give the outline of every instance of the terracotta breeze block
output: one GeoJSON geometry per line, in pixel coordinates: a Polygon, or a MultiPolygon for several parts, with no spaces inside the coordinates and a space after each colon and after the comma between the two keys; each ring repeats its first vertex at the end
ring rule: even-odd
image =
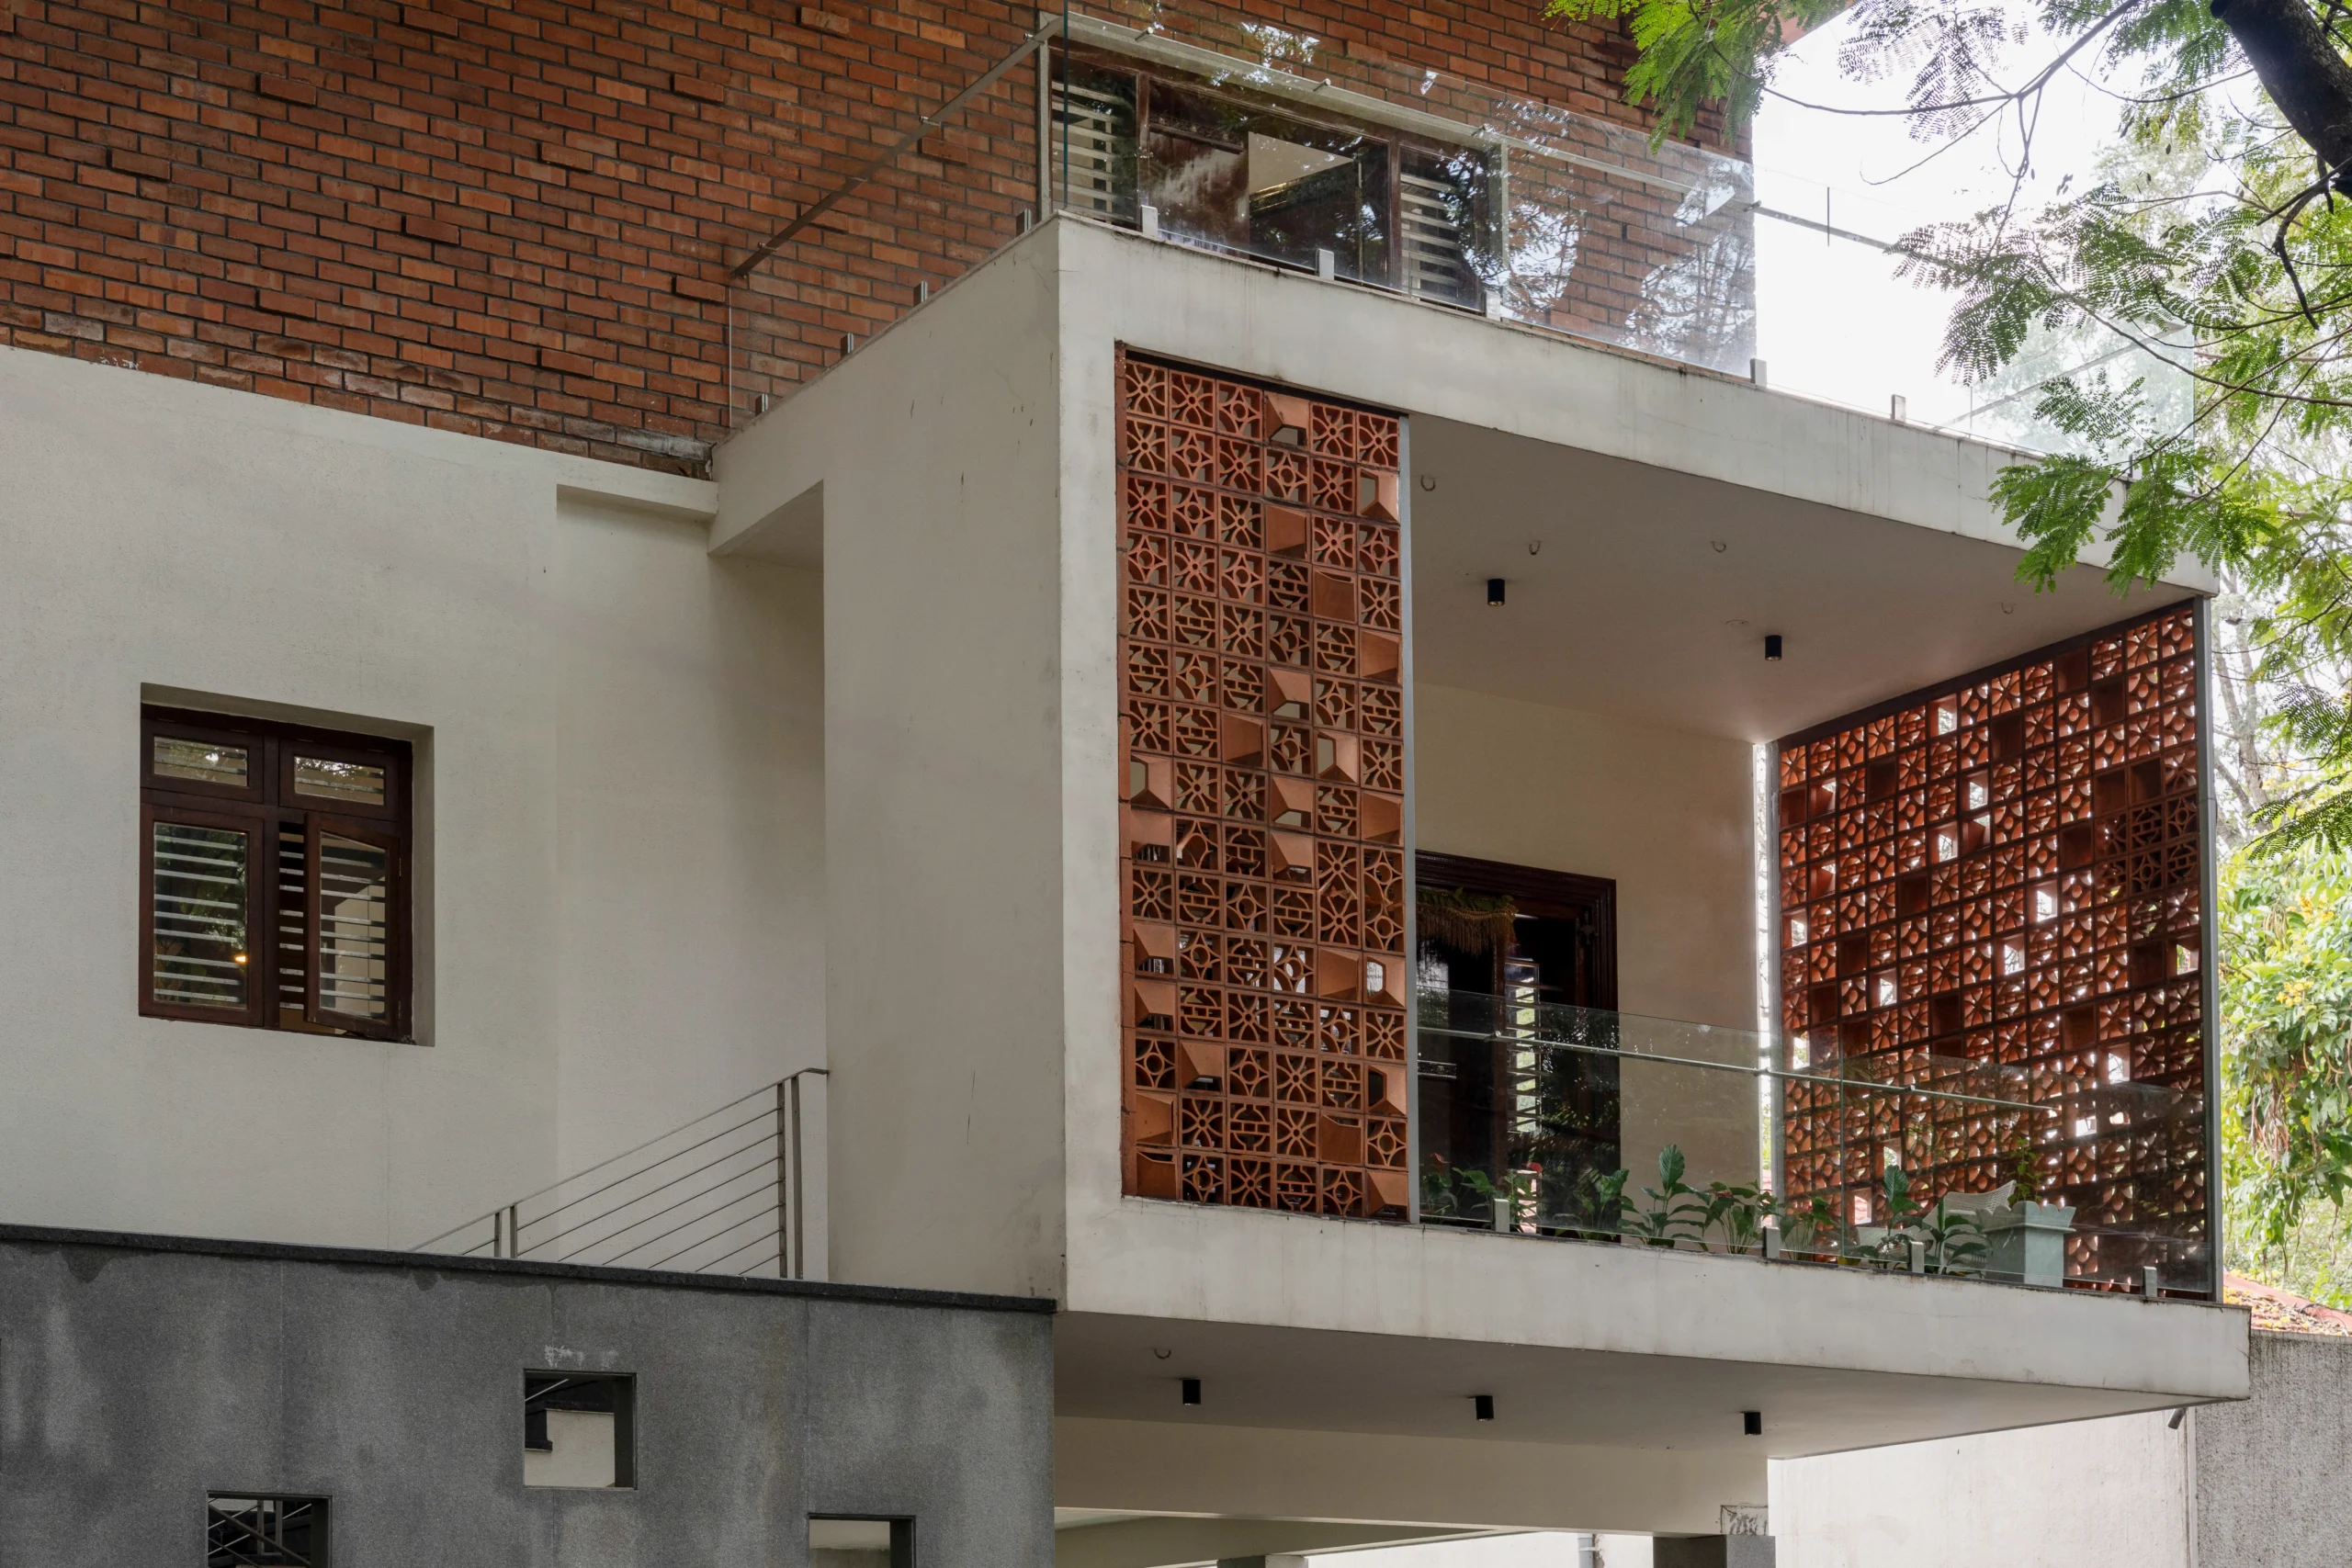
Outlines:
{"type": "Polygon", "coordinates": [[[2194,620],[2190,610],[2174,607],[1781,742],[1778,816],[1783,1024],[1814,1077],[1937,1086],[2051,1111],[1855,1091],[1817,1080],[1785,1084],[1785,1207],[1804,1211],[1817,1200],[1853,1224],[1874,1224],[1885,1165],[1902,1163],[1917,1198],[1989,1190],[2028,1173],[2043,1201],[2076,1207],[2068,1277],[2130,1290],[2148,1265],[2173,1281],[2203,1280],[2211,1240],[2204,1156],[2201,863],[2194,620]]]}
{"type": "Polygon", "coordinates": [[[1401,612],[1399,527],[1359,499],[1396,475],[1400,419],[1123,353],[1117,432],[1125,620],[1120,646],[1126,906],[1122,950],[1135,999],[1123,1023],[1125,1190],[1141,1196],[1366,1218],[1402,1218],[1410,1194],[1406,1163],[1403,857],[1395,839],[1403,800],[1402,694],[1394,671],[1363,668],[1363,640],[1397,635],[1401,612]],[[1305,559],[1270,551],[1268,520],[1279,513],[1305,520],[1305,559]]]}
{"type": "MultiPolygon", "coordinates": [[[[7,0],[0,7],[0,341],[481,435],[693,472],[728,421],[728,268],[860,163],[1010,51],[1034,13],[1003,4],[723,7],[660,0],[627,6],[216,0],[175,6],[116,0],[7,0]]],[[[1013,237],[1035,198],[1036,72],[1023,67],[775,257],[763,282],[760,384],[782,387],[823,369],[847,334],[868,335],[1013,237]]],[[[1396,4],[1253,4],[1246,9],[1368,56],[1443,66],[1548,101],[1640,123],[1619,99],[1631,47],[1615,29],[1552,28],[1529,6],[1431,14],[1396,4]]]]}

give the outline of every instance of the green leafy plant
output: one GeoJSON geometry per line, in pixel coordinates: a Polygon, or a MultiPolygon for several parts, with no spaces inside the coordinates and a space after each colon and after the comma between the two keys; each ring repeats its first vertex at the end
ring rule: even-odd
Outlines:
{"type": "Polygon", "coordinates": [[[1497,1203],[1507,1204],[1508,1228],[1514,1230],[1537,1217],[1537,1185],[1540,1173],[1533,1170],[1508,1169],[1499,1182],[1482,1170],[1470,1169],[1458,1173],[1457,1183],[1468,1189],[1474,1199],[1464,1209],[1469,1215],[1484,1223],[1491,1223],[1497,1203]]]}
{"type": "Polygon", "coordinates": [[[1714,1180],[1706,1189],[1702,1232],[1716,1236],[1724,1247],[1732,1251],[1747,1251],[1760,1248],[1764,1221],[1777,1211],[1774,1195],[1756,1185],[1729,1184],[1714,1180]]]}
{"type": "Polygon", "coordinates": [[[1782,1209],[1779,1213],[1780,1225],[1790,1251],[1820,1256],[1841,1256],[1850,1238],[1838,1206],[1827,1194],[1815,1193],[1803,1206],[1782,1209]]]}
{"type": "Polygon", "coordinates": [[[1928,1266],[1931,1272],[1949,1275],[1964,1275],[1983,1272],[1989,1251],[1979,1213],[1971,1209],[1948,1209],[1939,1203],[1922,1224],[1928,1245],[1928,1266]]]}
{"type": "Polygon", "coordinates": [[[1704,1194],[1685,1183],[1686,1159],[1679,1145],[1670,1144],[1662,1148],[1658,1160],[1659,1186],[1642,1190],[1649,1204],[1634,1212],[1628,1229],[1647,1246],[1668,1247],[1702,1239],[1709,1208],[1704,1194]]]}
{"type": "Polygon", "coordinates": [[[1579,1175],[1569,1201],[1573,1212],[1566,1227],[1569,1234],[1588,1239],[1620,1239],[1625,1232],[1625,1188],[1631,1173],[1623,1168],[1606,1173],[1589,1168],[1579,1175]]]}
{"type": "Polygon", "coordinates": [[[1421,1175],[1421,1213],[1424,1218],[1442,1219],[1455,1217],[1459,1213],[1459,1201],[1453,1173],[1442,1163],[1432,1158],[1425,1163],[1421,1175]]]}
{"type": "Polygon", "coordinates": [[[2009,1168],[2013,1184],[2012,1202],[2018,1203],[2035,1201],[2040,1189],[2040,1165],[2032,1145],[2026,1134],[2020,1132],[2009,1146],[2009,1168]]]}

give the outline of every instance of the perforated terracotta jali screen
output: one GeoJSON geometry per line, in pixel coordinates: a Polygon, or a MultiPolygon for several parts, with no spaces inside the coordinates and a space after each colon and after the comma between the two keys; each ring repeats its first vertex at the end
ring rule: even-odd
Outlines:
{"type": "Polygon", "coordinates": [[[1403,1215],[1408,1202],[1404,930],[1402,637],[1397,417],[1122,354],[1117,437],[1123,566],[1122,682],[1124,1160],[1129,1194],[1353,1216],[1403,1215]]]}
{"type": "Polygon", "coordinates": [[[2030,657],[2013,667],[1782,745],[1779,814],[1784,1023],[1799,1063],[1812,1070],[2025,1100],[2056,1115],[1792,1083],[1785,1086],[1784,1170],[1791,1201],[1828,1194],[1849,1221],[1868,1224],[1889,1160],[1898,1159],[1925,1196],[1990,1190],[2027,1170],[2043,1201],[2077,1206],[2067,1273],[2079,1280],[2135,1283],[2140,1266],[2158,1265],[2165,1285],[2195,1290],[2208,1283],[2199,744],[2194,620],[2185,606],[2030,657]]]}

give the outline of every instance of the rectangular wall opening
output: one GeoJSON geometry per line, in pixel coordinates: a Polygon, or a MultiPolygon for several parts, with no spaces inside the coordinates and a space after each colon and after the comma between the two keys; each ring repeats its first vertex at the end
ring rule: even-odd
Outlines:
{"type": "Polygon", "coordinates": [[[527,1372],[524,1383],[525,1485],[570,1488],[631,1487],[634,1483],[633,1447],[634,1379],[628,1375],[561,1372],[527,1372]]]}
{"type": "Polygon", "coordinates": [[[915,1519],[904,1517],[811,1516],[808,1520],[808,1562],[811,1568],[915,1568],[915,1519]]]}
{"type": "Polygon", "coordinates": [[[206,1568],[322,1568],[327,1562],[328,1499],[317,1496],[217,1493],[207,1497],[206,1568]]]}

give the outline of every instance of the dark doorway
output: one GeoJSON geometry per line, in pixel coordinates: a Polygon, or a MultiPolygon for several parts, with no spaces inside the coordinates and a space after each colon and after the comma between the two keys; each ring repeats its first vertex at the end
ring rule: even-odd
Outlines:
{"type": "Polygon", "coordinates": [[[1591,1180],[1620,1168],[1618,1060],[1605,1052],[1616,1040],[1614,883],[1605,879],[1449,855],[1422,852],[1416,860],[1419,901],[1418,959],[1423,1209],[1428,1217],[1495,1224],[1494,1197],[1516,1192],[1509,1224],[1575,1224],[1591,1180]]]}

